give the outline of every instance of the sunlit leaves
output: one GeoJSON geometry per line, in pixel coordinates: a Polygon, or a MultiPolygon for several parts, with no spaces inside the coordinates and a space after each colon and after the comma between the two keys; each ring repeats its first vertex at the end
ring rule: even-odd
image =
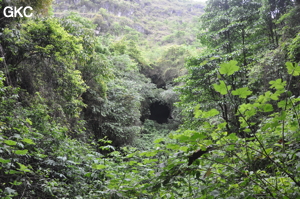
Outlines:
{"type": "Polygon", "coordinates": [[[215,90],[223,95],[226,95],[231,88],[230,84],[228,87],[222,79],[220,82],[220,84],[213,84],[213,86],[215,90]]]}
{"type": "Polygon", "coordinates": [[[288,70],[288,73],[294,76],[299,76],[300,74],[300,66],[295,63],[287,62],[286,61],[286,66],[288,70]]]}
{"type": "Polygon", "coordinates": [[[18,162],[16,163],[18,164],[20,168],[17,170],[24,172],[31,172],[31,170],[26,166],[18,162]]]}
{"type": "Polygon", "coordinates": [[[19,155],[26,155],[28,152],[28,150],[17,150],[13,152],[16,154],[19,155]]]}
{"type": "Polygon", "coordinates": [[[176,144],[168,143],[170,144],[167,144],[166,148],[171,149],[176,151],[177,150],[180,148],[180,145],[176,144]]]}
{"type": "Polygon", "coordinates": [[[228,135],[227,138],[228,140],[229,138],[230,142],[234,143],[235,142],[239,139],[238,138],[236,134],[237,133],[232,133],[228,135]]]}
{"type": "MultiPolygon", "coordinates": [[[[143,159],[143,163],[146,164],[155,163],[159,160],[157,159],[143,159]]],[[[138,163],[136,161],[132,161],[128,164],[133,165],[138,163]],[[135,164],[132,164],[133,163],[135,164]]]]}
{"type": "Polygon", "coordinates": [[[11,160],[7,159],[0,158],[0,163],[9,163],[10,161],[11,160]]]}
{"type": "Polygon", "coordinates": [[[155,140],[154,139],[154,143],[159,143],[164,141],[164,138],[159,138],[155,140]]]}
{"type": "Polygon", "coordinates": [[[17,142],[10,140],[5,140],[4,142],[5,144],[13,146],[17,144],[17,142]]]}
{"type": "Polygon", "coordinates": [[[278,98],[283,91],[282,90],[280,91],[277,90],[275,93],[273,93],[270,91],[265,92],[264,95],[260,95],[257,100],[257,102],[262,103],[262,104],[267,102],[271,100],[271,99],[274,100],[278,100],[278,98]]]}
{"type": "Polygon", "coordinates": [[[286,100],[282,100],[278,102],[277,105],[279,108],[283,108],[286,107],[288,102],[286,100]]]}
{"type": "Polygon", "coordinates": [[[15,181],[11,183],[10,184],[17,186],[22,184],[22,182],[15,181]]]}
{"type": "Polygon", "coordinates": [[[278,90],[284,89],[286,85],[286,81],[282,81],[282,79],[278,79],[274,81],[270,81],[269,83],[271,84],[270,88],[274,88],[278,90]]]}
{"type": "Polygon", "coordinates": [[[269,112],[273,111],[273,106],[270,104],[264,104],[263,107],[264,112],[269,112]]]}
{"type": "Polygon", "coordinates": [[[245,116],[250,117],[255,115],[257,111],[256,107],[251,104],[243,104],[239,106],[239,111],[243,114],[245,114],[245,116]]]}
{"type": "Polygon", "coordinates": [[[202,140],[206,138],[207,136],[203,133],[197,132],[195,133],[191,136],[192,141],[193,140],[198,140],[196,139],[201,140],[202,140]]]}
{"type": "Polygon", "coordinates": [[[207,118],[215,116],[219,114],[219,111],[215,109],[212,109],[208,111],[204,111],[200,110],[200,106],[196,106],[198,107],[195,107],[195,112],[194,110],[195,118],[207,118]]]}
{"type": "Polygon", "coordinates": [[[237,64],[238,62],[234,60],[231,60],[231,61],[220,64],[220,68],[219,70],[221,74],[231,75],[235,72],[239,70],[239,66],[237,66],[237,64]]]}
{"type": "Polygon", "coordinates": [[[265,151],[267,156],[268,155],[273,151],[273,148],[267,148],[265,151]]]}
{"type": "Polygon", "coordinates": [[[28,118],[26,118],[26,123],[27,121],[29,125],[32,125],[32,121],[28,118]]]}
{"type": "Polygon", "coordinates": [[[233,96],[234,95],[237,95],[241,98],[245,98],[253,93],[252,92],[251,90],[250,92],[248,87],[242,87],[244,88],[240,88],[232,91],[233,96]]]}
{"type": "Polygon", "coordinates": [[[35,144],[32,139],[24,138],[23,138],[22,142],[29,144],[35,145],[35,144]]]}
{"type": "Polygon", "coordinates": [[[104,165],[98,164],[93,164],[92,167],[93,169],[100,170],[104,169],[108,166],[104,165]]]}
{"type": "Polygon", "coordinates": [[[180,151],[187,152],[189,148],[190,147],[185,146],[181,146],[179,149],[180,151]]]}
{"type": "Polygon", "coordinates": [[[191,143],[194,142],[200,141],[206,138],[208,136],[203,132],[201,132],[189,130],[185,130],[183,133],[179,134],[174,134],[170,135],[171,140],[172,139],[175,139],[181,142],[191,143]]]}
{"type": "MultiPolygon", "coordinates": [[[[138,155],[142,156],[151,157],[155,156],[158,152],[159,151],[151,151],[147,152],[142,152],[138,155]]],[[[178,144],[177,147],[179,148],[178,144]]],[[[172,148],[171,146],[170,148],[172,148]]]]}

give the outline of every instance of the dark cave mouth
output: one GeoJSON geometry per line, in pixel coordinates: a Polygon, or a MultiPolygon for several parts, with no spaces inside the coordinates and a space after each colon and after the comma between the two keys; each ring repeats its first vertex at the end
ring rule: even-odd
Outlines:
{"type": "Polygon", "coordinates": [[[151,112],[149,119],[152,120],[153,120],[160,124],[167,123],[168,123],[168,119],[171,119],[171,111],[170,107],[166,104],[164,104],[160,102],[155,102],[150,105],[150,114],[151,112]]]}

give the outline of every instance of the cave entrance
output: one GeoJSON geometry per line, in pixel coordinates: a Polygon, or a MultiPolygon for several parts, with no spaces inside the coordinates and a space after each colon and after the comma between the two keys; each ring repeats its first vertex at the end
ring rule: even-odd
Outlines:
{"type": "Polygon", "coordinates": [[[152,120],[153,120],[161,124],[163,123],[167,123],[168,122],[168,118],[170,118],[171,114],[171,110],[167,104],[163,104],[159,102],[155,102],[150,105],[150,114],[151,112],[149,119],[152,120]]]}

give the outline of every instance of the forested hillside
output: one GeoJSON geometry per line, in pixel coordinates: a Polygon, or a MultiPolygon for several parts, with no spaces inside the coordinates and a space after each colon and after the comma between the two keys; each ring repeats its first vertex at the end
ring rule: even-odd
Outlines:
{"type": "Polygon", "coordinates": [[[207,0],[206,4],[190,0],[106,0],[46,1],[24,0],[0,0],[0,198],[188,198],[208,199],[213,198],[300,198],[300,103],[300,0],[207,0]],[[4,12],[7,6],[23,7],[31,5],[34,17],[5,17],[4,12]]]}
{"type": "Polygon", "coordinates": [[[156,42],[160,44],[173,43],[181,44],[185,43],[192,44],[197,30],[195,26],[199,15],[203,13],[204,6],[201,2],[193,1],[184,1],[176,0],[172,1],[164,0],[151,0],[153,1],[141,0],[130,1],[122,0],[109,0],[103,1],[93,0],[85,1],[81,0],[77,1],[66,1],[56,0],[54,3],[54,12],[56,16],[61,16],[69,12],[77,12],[81,15],[92,19],[97,26],[96,30],[97,34],[105,35],[107,33],[119,36],[121,36],[127,33],[127,37],[132,39],[145,38],[139,43],[144,44],[148,42],[148,45],[155,45],[156,42]]]}
{"type": "Polygon", "coordinates": [[[166,0],[138,1],[115,0],[103,1],[92,0],[88,1],[64,1],[56,0],[53,5],[55,16],[61,17],[70,14],[70,12],[74,12],[81,16],[90,18],[95,26],[95,34],[106,39],[115,41],[112,43],[120,48],[130,41],[131,46],[136,45],[139,51],[139,56],[134,58],[143,66],[141,72],[148,77],[159,87],[164,87],[172,82],[173,78],[184,74],[183,69],[184,58],[196,54],[199,43],[196,39],[199,23],[199,17],[203,12],[204,4],[198,1],[183,1],[179,0],[171,1],[166,0]]]}

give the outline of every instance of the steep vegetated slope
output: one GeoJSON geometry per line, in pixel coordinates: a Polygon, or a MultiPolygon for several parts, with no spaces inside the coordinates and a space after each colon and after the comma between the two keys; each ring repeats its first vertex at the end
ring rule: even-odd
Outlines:
{"type": "MultiPolygon", "coordinates": [[[[103,41],[110,43],[110,50],[113,50],[115,54],[128,54],[135,64],[137,64],[138,70],[133,71],[131,75],[139,76],[139,72],[152,80],[150,81],[157,86],[152,88],[151,95],[148,94],[143,96],[143,100],[139,100],[142,104],[135,112],[134,116],[128,122],[129,126],[135,124],[133,129],[129,128],[124,132],[120,133],[117,127],[113,127],[111,123],[106,125],[105,119],[97,116],[89,126],[93,126],[93,132],[106,132],[115,145],[119,146],[126,143],[122,136],[121,142],[118,141],[116,134],[129,136],[138,134],[141,132],[148,132],[147,127],[142,125],[148,118],[159,123],[167,123],[173,129],[180,123],[179,110],[174,106],[174,102],[179,99],[173,90],[175,84],[173,80],[187,72],[184,68],[184,59],[197,51],[197,45],[195,45],[197,24],[198,19],[203,11],[203,4],[193,1],[100,1],[63,1],[57,0],[54,4],[54,14],[59,17],[68,16],[72,11],[76,13],[71,15],[78,15],[90,19],[95,26],[95,35],[103,41]],[[94,123],[96,119],[99,123],[94,123]]],[[[111,99],[112,92],[114,83],[108,83],[108,99],[111,99]]],[[[115,74],[119,78],[125,78],[123,69],[120,74],[115,74]]],[[[121,108],[114,104],[110,108],[115,109],[117,113],[121,108]]],[[[91,115],[91,111],[88,106],[86,115],[91,115]]],[[[141,94],[144,93],[137,87],[134,89],[141,94]]],[[[119,112],[118,115],[123,114],[130,115],[128,112],[119,112]]],[[[82,95],[87,99],[91,97],[86,95],[82,95]]]]}
{"type": "Polygon", "coordinates": [[[172,82],[172,77],[182,75],[184,57],[188,57],[197,51],[198,46],[196,42],[196,37],[199,17],[203,12],[204,4],[194,1],[179,1],[181,0],[171,1],[166,0],[160,1],[148,1],[144,0],[134,1],[117,0],[103,1],[62,1],[56,0],[54,6],[54,11],[57,16],[61,16],[71,11],[77,12],[82,16],[90,17],[97,26],[95,31],[97,35],[103,35],[110,34],[119,43],[125,40],[130,40],[136,43],[141,51],[141,55],[143,59],[138,60],[144,65],[151,65],[153,70],[150,70],[149,67],[144,67],[142,73],[151,78],[152,82],[156,83],[159,87],[165,87],[168,83],[172,82]]]}
{"type": "Polygon", "coordinates": [[[203,13],[204,4],[194,1],[148,1],[144,0],[138,1],[112,1],[62,1],[56,0],[54,6],[54,11],[56,16],[62,16],[71,11],[77,12],[82,16],[91,18],[96,26],[96,35],[111,35],[116,45],[122,45],[122,42],[130,41],[135,43],[140,51],[139,63],[143,66],[141,72],[152,79],[152,82],[156,84],[159,88],[166,88],[167,84],[172,83],[174,77],[177,77],[185,73],[183,69],[184,57],[187,57],[197,52],[196,36],[199,16],[203,13]]]}
{"type": "MultiPolygon", "coordinates": [[[[142,42],[150,41],[151,44],[157,43],[160,44],[172,43],[183,44],[192,44],[195,39],[196,31],[195,27],[197,19],[203,12],[204,5],[193,1],[181,1],[177,0],[173,1],[164,0],[160,1],[156,0],[151,1],[147,0],[125,1],[127,0],[113,0],[99,1],[95,0],[83,1],[63,1],[57,0],[54,5],[55,14],[60,15],[65,12],[76,11],[80,13],[81,15],[92,18],[97,25],[97,34],[103,34],[108,33],[116,35],[123,35],[129,32],[133,29],[142,34],[137,36],[147,38],[147,40],[142,42]]],[[[137,33],[136,34],[132,31],[133,34],[127,36],[136,39],[137,33]]]]}
{"type": "Polygon", "coordinates": [[[12,1],[0,0],[0,198],[201,198],[300,198],[299,140],[300,124],[299,84],[300,68],[300,0],[275,1],[263,0],[208,0],[196,33],[204,49],[197,51],[197,43],[190,47],[180,41],[183,37],[163,43],[163,37],[174,33],[179,16],[177,6],[192,8],[190,1],[173,1],[175,9],[169,1],[128,1],[98,1],[103,7],[99,9],[95,1],[74,1],[61,5],[63,9],[71,7],[81,9],[79,14],[54,10],[59,17],[49,15],[51,1],[19,0],[12,1]],[[148,17],[140,13],[154,6],[158,7],[152,11],[158,19],[174,11],[170,26],[154,30],[138,21],[130,11],[139,13],[139,18],[148,17]],[[6,6],[21,6],[32,5],[35,18],[5,18],[2,14],[6,6]],[[185,73],[174,84],[172,79],[185,73]],[[128,11],[118,11],[123,5],[128,11]],[[139,6],[146,8],[140,12],[139,6]],[[123,20],[125,25],[118,24],[123,20]],[[181,68],[184,63],[186,70],[181,68]]]}
{"type": "MultiPolygon", "coordinates": [[[[119,193],[113,191],[120,182],[104,180],[105,186],[100,179],[106,178],[100,170],[107,167],[111,170],[111,175],[115,175],[114,171],[119,165],[118,160],[135,149],[119,147],[126,145],[137,146],[140,150],[153,148],[152,140],[156,137],[161,137],[176,129],[179,123],[172,104],[178,99],[171,86],[167,90],[167,80],[169,84],[178,74],[167,68],[177,69],[183,65],[183,56],[189,53],[187,46],[182,45],[185,38],[178,37],[178,44],[158,50],[154,60],[146,54],[156,46],[155,42],[164,36],[172,33],[173,26],[161,34],[155,34],[153,27],[140,25],[149,20],[133,22],[144,15],[139,10],[141,5],[150,7],[151,3],[146,5],[119,1],[106,2],[103,8],[98,7],[95,15],[88,19],[80,16],[90,16],[91,12],[61,14],[57,17],[47,15],[51,1],[39,2],[29,0],[25,1],[0,1],[1,18],[0,22],[1,30],[0,60],[1,68],[0,78],[1,114],[0,131],[1,177],[0,192],[1,198],[66,198],[82,197],[87,198],[118,197],[119,193]],[[5,18],[2,14],[6,6],[18,7],[32,5],[35,17],[31,18],[5,18]],[[124,17],[109,8],[122,8],[122,5],[133,7],[139,13],[136,18],[124,17]],[[161,69],[160,65],[166,68],[150,75],[165,77],[162,83],[145,77],[146,71],[156,67],[161,69]],[[107,186],[111,187],[107,190],[103,190],[107,186]],[[152,28],[152,33],[146,32],[152,28]],[[158,123],[168,123],[163,125],[158,123]],[[106,165],[106,160],[110,166],[106,165]]],[[[161,19],[165,16],[171,16],[160,4],[153,2],[157,6],[152,9],[156,19],[161,19]]],[[[118,175],[109,177],[118,180],[118,175]]],[[[171,24],[180,23],[173,19],[171,24]]],[[[93,3],[91,0],[83,3],[93,3]]],[[[75,1],[76,6],[81,2],[75,1]]],[[[150,10],[144,9],[150,14],[150,10]]]]}

